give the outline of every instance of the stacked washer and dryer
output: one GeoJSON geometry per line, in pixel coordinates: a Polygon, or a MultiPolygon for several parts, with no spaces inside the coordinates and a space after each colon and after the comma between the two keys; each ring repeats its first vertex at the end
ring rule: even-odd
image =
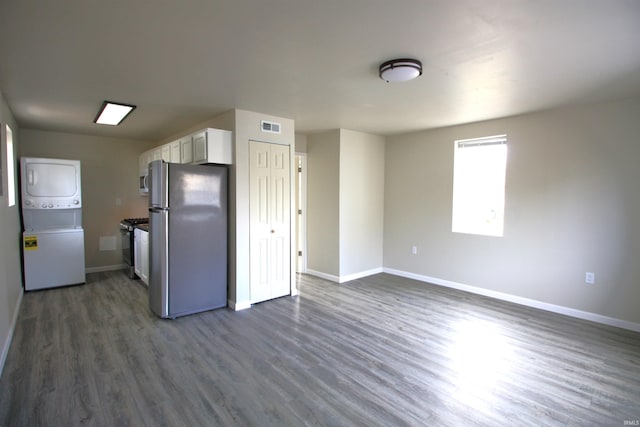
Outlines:
{"type": "Polygon", "coordinates": [[[82,225],[81,174],[80,161],[76,160],[23,157],[20,162],[21,168],[21,201],[23,229],[23,254],[25,291],[85,283],[84,232],[82,225]]]}

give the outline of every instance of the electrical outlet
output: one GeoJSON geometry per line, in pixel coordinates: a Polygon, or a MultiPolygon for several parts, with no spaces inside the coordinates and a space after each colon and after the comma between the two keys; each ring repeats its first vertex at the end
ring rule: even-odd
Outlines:
{"type": "Polygon", "coordinates": [[[585,275],[585,283],[590,284],[594,284],[595,282],[595,274],[592,272],[586,272],[585,275]]]}
{"type": "Polygon", "coordinates": [[[418,250],[417,247],[418,246],[412,246],[412,249],[411,250],[413,255],[416,255],[418,250]]]}

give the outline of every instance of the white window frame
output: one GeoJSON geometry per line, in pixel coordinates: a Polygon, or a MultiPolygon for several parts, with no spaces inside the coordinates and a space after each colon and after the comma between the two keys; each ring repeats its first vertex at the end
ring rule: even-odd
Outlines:
{"type": "Polygon", "coordinates": [[[15,206],[16,202],[16,186],[15,163],[15,156],[13,138],[13,133],[9,125],[5,124],[6,134],[6,150],[7,172],[7,202],[9,207],[15,206]]]}
{"type": "Polygon", "coordinates": [[[455,140],[454,151],[454,169],[452,215],[452,232],[459,233],[501,237],[504,235],[504,217],[507,151],[507,135],[496,135],[487,137],[459,140],[455,140]]]}

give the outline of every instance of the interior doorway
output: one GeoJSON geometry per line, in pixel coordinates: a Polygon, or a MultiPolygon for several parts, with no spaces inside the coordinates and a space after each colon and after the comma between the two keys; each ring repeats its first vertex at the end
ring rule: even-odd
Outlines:
{"type": "Polygon", "coordinates": [[[296,239],[296,273],[305,273],[307,266],[307,253],[306,230],[307,206],[306,199],[307,177],[307,158],[305,153],[296,153],[295,158],[296,172],[295,185],[296,239]]]}

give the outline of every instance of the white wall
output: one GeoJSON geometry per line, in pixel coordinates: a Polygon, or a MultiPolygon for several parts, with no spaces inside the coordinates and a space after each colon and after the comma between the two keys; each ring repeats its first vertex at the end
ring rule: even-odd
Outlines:
{"type": "MultiPolygon", "coordinates": [[[[9,124],[13,135],[14,150],[16,157],[20,146],[19,139],[19,130],[1,92],[0,95],[0,121],[1,129],[0,134],[1,166],[2,196],[0,196],[0,343],[2,343],[2,352],[0,356],[0,375],[9,349],[22,294],[22,283],[20,258],[21,246],[21,229],[18,199],[19,186],[16,181],[16,205],[8,208],[7,189],[7,169],[5,124],[9,124]]],[[[16,178],[17,180],[18,163],[14,162],[16,178]]]]}
{"type": "Polygon", "coordinates": [[[340,266],[339,273],[341,278],[354,276],[381,269],[383,264],[383,238],[385,138],[384,137],[341,129],[340,140],[339,228],[340,232],[339,241],[340,266]]]}
{"type": "Polygon", "coordinates": [[[640,264],[636,260],[640,251],[640,192],[637,188],[640,181],[640,143],[640,97],[621,101],[576,108],[563,109],[391,137],[387,139],[386,160],[384,255],[385,268],[463,284],[634,323],[640,323],[640,264]],[[504,238],[456,234],[451,232],[453,140],[502,134],[508,135],[508,154],[504,238]],[[596,285],[586,285],[584,281],[586,271],[595,272],[596,285]],[[411,255],[412,245],[418,246],[418,255],[411,255]]]}

